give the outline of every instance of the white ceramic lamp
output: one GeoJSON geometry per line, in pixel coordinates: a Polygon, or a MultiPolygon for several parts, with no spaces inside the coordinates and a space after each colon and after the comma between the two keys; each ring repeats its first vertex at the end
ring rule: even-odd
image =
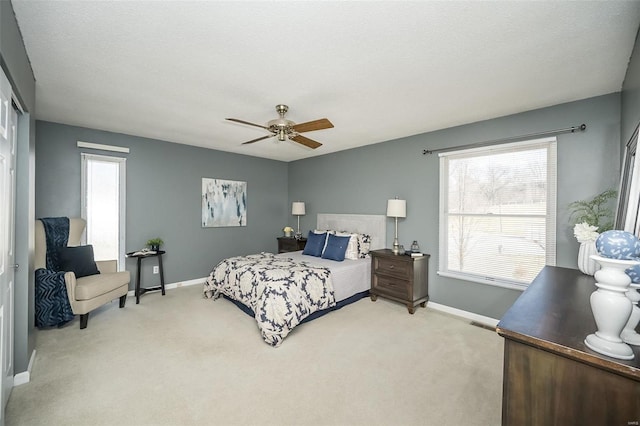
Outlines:
{"type": "Polygon", "coordinates": [[[391,217],[395,218],[395,233],[393,245],[393,249],[392,250],[394,254],[399,254],[398,227],[398,218],[406,218],[406,200],[401,200],[397,198],[388,200],[387,207],[387,217],[391,217]]]}
{"type": "Polygon", "coordinates": [[[292,203],[292,215],[293,215],[297,216],[297,227],[296,238],[300,238],[302,235],[300,231],[300,216],[306,214],[305,208],[305,204],[306,203],[297,201],[292,203]]]}

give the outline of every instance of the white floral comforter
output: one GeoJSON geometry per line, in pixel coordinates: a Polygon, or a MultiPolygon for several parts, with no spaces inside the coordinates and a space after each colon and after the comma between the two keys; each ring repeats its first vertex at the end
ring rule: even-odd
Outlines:
{"type": "Polygon", "coordinates": [[[305,262],[296,262],[288,258],[277,257],[269,252],[251,255],[228,258],[219,263],[211,272],[204,285],[204,297],[216,299],[223,294],[242,303],[253,310],[260,331],[265,342],[275,347],[279,346],[292,329],[308,316],[317,311],[335,306],[334,292],[329,268],[315,266],[305,262]]]}

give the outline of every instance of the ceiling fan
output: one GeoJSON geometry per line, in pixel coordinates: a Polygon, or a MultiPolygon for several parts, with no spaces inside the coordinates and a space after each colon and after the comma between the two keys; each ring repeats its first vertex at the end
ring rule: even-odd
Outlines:
{"type": "Polygon", "coordinates": [[[234,118],[227,118],[226,120],[240,123],[262,128],[267,130],[272,134],[245,142],[242,144],[250,144],[265,139],[273,137],[277,137],[279,141],[283,141],[287,138],[293,141],[301,144],[313,149],[320,147],[322,144],[318,142],[301,135],[300,133],[325,129],[334,127],[332,123],[326,118],[316,120],[298,124],[284,117],[288,109],[287,105],[280,104],[275,106],[280,118],[269,121],[266,126],[261,125],[234,118]]]}

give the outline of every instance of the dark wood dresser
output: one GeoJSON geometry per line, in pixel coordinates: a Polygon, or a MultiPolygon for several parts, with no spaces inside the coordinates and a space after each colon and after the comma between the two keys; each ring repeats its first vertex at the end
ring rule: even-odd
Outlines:
{"type": "Polygon", "coordinates": [[[497,332],[505,338],[504,356],[502,425],[640,425],[640,347],[632,346],[635,358],[629,361],[614,359],[590,350],[584,343],[585,337],[597,330],[590,306],[589,296],[596,290],[594,278],[583,274],[578,270],[546,266],[502,318],[497,327],[497,332]]]}
{"type": "Polygon", "coordinates": [[[428,261],[430,256],[426,254],[420,257],[413,257],[406,255],[394,255],[392,251],[388,249],[370,251],[372,261],[370,299],[375,302],[379,296],[405,304],[410,314],[414,314],[416,305],[424,307],[429,299],[428,292],[428,261]]]}
{"type": "Polygon", "coordinates": [[[307,238],[302,238],[298,239],[291,237],[278,237],[278,253],[282,253],[295,251],[304,250],[306,244],[307,238]]]}

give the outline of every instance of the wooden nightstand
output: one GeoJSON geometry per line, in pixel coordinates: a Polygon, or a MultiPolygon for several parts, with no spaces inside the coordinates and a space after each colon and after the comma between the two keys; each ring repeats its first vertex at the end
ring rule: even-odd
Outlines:
{"type": "Polygon", "coordinates": [[[304,250],[307,240],[306,238],[302,238],[298,239],[291,237],[278,237],[278,253],[282,253],[296,251],[304,250]]]}
{"type": "Polygon", "coordinates": [[[392,251],[388,249],[370,251],[372,266],[372,274],[370,295],[371,301],[376,301],[378,296],[384,297],[405,304],[410,314],[414,314],[416,305],[424,307],[429,299],[428,292],[428,263],[430,255],[426,254],[420,257],[413,257],[406,255],[394,255],[392,251]]]}

